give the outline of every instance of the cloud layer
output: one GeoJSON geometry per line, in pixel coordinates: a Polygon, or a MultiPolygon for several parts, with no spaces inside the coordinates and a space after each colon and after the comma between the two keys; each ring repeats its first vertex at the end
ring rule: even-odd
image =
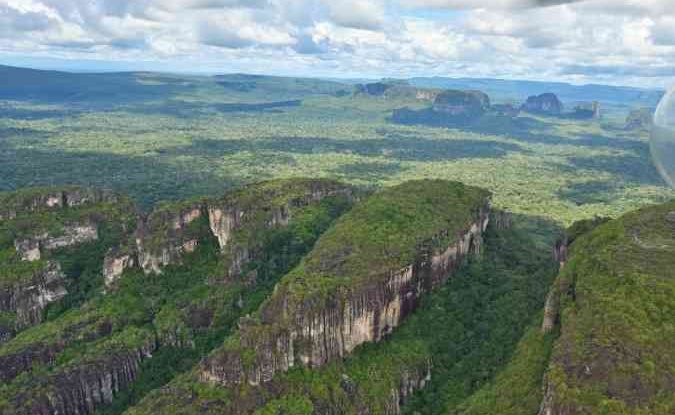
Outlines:
{"type": "Polygon", "coordinates": [[[675,2],[668,0],[599,0],[577,1],[552,0],[108,0],[0,0],[0,62],[15,56],[29,56],[33,58],[146,62],[147,66],[167,70],[218,71],[238,71],[333,76],[403,76],[421,75],[480,76],[619,83],[650,86],[664,86],[672,82],[675,53],[675,2]]]}

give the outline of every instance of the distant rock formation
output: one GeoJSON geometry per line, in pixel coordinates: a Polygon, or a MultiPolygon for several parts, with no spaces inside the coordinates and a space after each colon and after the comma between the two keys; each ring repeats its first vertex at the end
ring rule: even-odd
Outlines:
{"type": "Polygon", "coordinates": [[[495,104],[490,107],[490,111],[494,114],[498,116],[511,117],[517,117],[520,113],[520,108],[515,106],[511,104],[495,104]]]}
{"type": "Polygon", "coordinates": [[[439,94],[434,101],[433,107],[434,111],[441,113],[449,114],[452,116],[471,117],[470,118],[483,115],[490,107],[490,100],[488,95],[480,91],[468,91],[448,90],[439,94]]]}
{"type": "Polygon", "coordinates": [[[379,97],[385,99],[406,99],[433,102],[442,91],[438,89],[434,89],[418,88],[401,81],[392,81],[390,82],[380,82],[365,84],[360,84],[355,87],[354,95],[364,95],[374,97],[379,97]]]}
{"type": "Polygon", "coordinates": [[[554,93],[545,93],[540,95],[528,97],[527,101],[522,105],[521,110],[529,113],[552,116],[559,116],[562,114],[564,107],[562,103],[554,93]]]}
{"type": "Polygon", "coordinates": [[[375,82],[377,83],[362,84],[358,84],[355,88],[355,92],[358,94],[364,94],[372,96],[380,97],[384,95],[387,90],[394,85],[382,82],[375,82]]]}
{"type": "Polygon", "coordinates": [[[481,91],[469,91],[448,90],[438,93],[433,102],[432,107],[421,110],[412,110],[408,108],[395,109],[392,116],[392,121],[397,123],[410,125],[421,124],[433,126],[450,127],[464,125],[473,121],[481,117],[491,108],[489,96],[481,91]]]}
{"type": "Polygon", "coordinates": [[[653,110],[649,108],[642,108],[640,109],[632,110],[628,115],[625,122],[624,129],[630,131],[648,129],[651,127],[653,120],[653,110]]]}
{"type": "Polygon", "coordinates": [[[590,103],[583,103],[576,106],[573,113],[569,116],[572,118],[582,120],[594,119],[596,120],[601,118],[600,103],[596,101],[590,103]]]}

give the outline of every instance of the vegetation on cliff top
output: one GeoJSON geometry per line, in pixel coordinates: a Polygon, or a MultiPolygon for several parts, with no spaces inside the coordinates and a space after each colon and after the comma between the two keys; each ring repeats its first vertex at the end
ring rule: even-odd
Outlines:
{"type": "MultiPolygon", "coordinates": [[[[24,407],[14,400],[19,396],[34,395],[36,399],[51,388],[50,382],[61,374],[80,369],[97,362],[103,367],[106,359],[136,350],[150,342],[158,342],[161,348],[153,353],[154,357],[141,363],[138,381],[119,394],[105,413],[116,414],[143,397],[148,391],[160,386],[196,363],[200,357],[221,343],[240,315],[254,311],[270,293],[277,280],[299,262],[322,232],[341,214],[351,206],[351,199],[345,195],[337,195],[293,209],[293,216],[288,226],[262,229],[266,223],[255,222],[249,226],[262,228],[256,231],[259,253],[245,268],[257,276],[255,282],[244,279],[223,281],[221,277],[226,264],[214,237],[208,232],[201,234],[196,252],[185,256],[183,263],[166,267],[161,275],[144,275],[140,269],[126,270],[115,291],[103,295],[99,292],[80,307],[73,306],[70,310],[50,310],[50,321],[27,330],[0,348],[0,357],[9,358],[14,354],[19,355],[32,347],[55,353],[52,363],[35,361],[31,370],[0,387],[0,409],[12,414],[24,407]]],[[[303,185],[306,195],[310,183],[320,186],[323,181],[308,181],[298,187],[287,181],[290,190],[288,201],[299,195],[303,185]]],[[[200,229],[208,229],[208,218],[204,215],[193,223],[200,229]]],[[[101,280],[100,267],[102,258],[98,258],[98,273],[92,279],[101,280]]],[[[277,197],[281,198],[284,192],[281,182],[278,188],[277,197]]],[[[256,193],[256,189],[244,190],[240,194],[256,193]]],[[[271,206],[258,203],[257,208],[263,210],[271,206]]],[[[77,264],[87,264],[86,259],[80,258],[77,264]]],[[[164,210],[173,211],[171,207],[165,205],[164,210]]],[[[260,184],[264,189],[272,184],[260,184]]]]}
{"type": "Polygon", "coordinates": [[[490,194],[484,190],[459,183],[439,180],[422,180],[409,182],[380,191],[355,206],[350,212],[343,216],[321,237],[312,251],[297,268],[282,279],[280,290],[301,297],[329,292],[340,286],[353,289],[372,278],[398,271],[414,262],[421,246],[425,244],[436,250],[445,248],[453,243],[475,223],[481,210],[487,215],[487,205],[490,194]]]}
{"type": "Polygon", "coordinates": [[[675,385],[673,378],[675,363],[675,262],[675,202],[636,211],[602,225],[577,239],[572,245],[569,263],[561,273],[562,285],[570,287],[562,297],[561,336],[557,341],[548,374],[549,385],[555,407],[583,413],[659,414],[672,414],[675,409],[675,385]]]}
{"type": "MultiPolygon", "coordinates": [[[[472,393],[488,383],[509,360],[524,332],[543,305],[543,297],[558,268],[550,259],[550,248],[556,231],[550,224],[518,217],[512,230],[496,232],[491,226],[486,236],[485,254],[460,271],[442,288],[424,299],[421,307],[412,315],[384,342],[360,346],[346,361],[334,361],[319,369],[296,368],[286,373],[277,375],[268,388],[243,390],[234,395],[231,390],[200,382],[198,373],[182,376],[163,389],[153,392],[137,406],[130,409],[126,415],[146,415],[161,412],[168,415],[220,414],[233,403],[247,405],[259,399],[264,403],[256,414],[265,415],[322,413],[327,407],[344,414],[354,414],[366,409],[378,415],[392,402],[392,391],[399,389],[402,373],[414,380],[421,372],[422,378],[431,363],[433,370],[430,383],[404,406],[404,413],[444,414],[462,404],[472,393]]],[[[540,383],[546,360],[544,356],[531,363],[530,384],[540,383]]]]}

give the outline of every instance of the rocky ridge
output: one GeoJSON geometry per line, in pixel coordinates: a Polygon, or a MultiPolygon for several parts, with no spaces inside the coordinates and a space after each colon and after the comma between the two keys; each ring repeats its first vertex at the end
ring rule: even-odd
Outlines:
{"type": "MultiPolygon", "coordinates": [[[[480,251],[482,236],[489,219],[488,197],[486,193],[456,184],[428,181],[391,188],[366,200],[366,206],[361,205],[341,218],[333,229],[323,236],[301,266],[286,276],[276,288],[274,294],[263,306],[256,317],[242,319],[237,333],[227,341],[223,349],[213,354],[200,366],[200,381],[236,389],[252,387],[273,387],[275,376],[294,367],[317,368],[345,357],[361,344],[380,341],[390,333],[417,307],[422,296],[442,284],[467,256],[480,251]],[[348,242],[348,229],[360,222],[361,216],[370,217],[386,203],[387,208],[402,215],[410,209],[423,208],[415,203],[426,192],[434,192],[439,199],[438,204],[454,204],[456,217],[442,216],[425,225],[426,239],[415,241],[415,236],[408,235],[404,249],[408,253],[388,265],[365,272],[349,267],[366,260],[367,251],[385,249],[376,239],[378,224],[373,222],[368,242],[372,246],[360,246],[353,238],[348,242]],[[329,246],[335,257],[330,257],[324,249],[329,246]],[[402,258],[409,258],[411,262],[401,263],[402,258]]],[[[399,403],[414,389],[424,384],[428,374],[427,370],[401,380],[402,388],[394,395],[399,403]]],[[[397,413],[398,403],[392,405],[392,413],[397,413]]],[[[247,413],[242,404],[237,413],[247,413]]],[[[443,208],[437,208],[436,214],[442,215],[443,208]]],[[[394,236],[381,235],[385,240],[394,236]]]]}

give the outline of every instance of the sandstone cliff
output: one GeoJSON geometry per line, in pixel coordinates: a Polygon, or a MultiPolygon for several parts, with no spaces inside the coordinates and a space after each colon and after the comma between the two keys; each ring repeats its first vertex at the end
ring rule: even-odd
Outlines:
{"type": "Polygon", "coordinates": [[[2,411],[2,415],[43,415],[66,414],[85,414],[92,413],[101,406],[112,402],[114,395],[128,386],[136,378],[141,362],[151,356],[157,345],[151,333],[135,330],[128,330],[120,334],[121,339],[110,341],[102,346],[107,349],[104,357],[67,367],[39,380],[41,386],[16,395],[10,412],[2,411]]]}
{"type": "Polygon", "coordinates": [[[39,188],[33,189],[29,189],[16,192],[10,192],[0,193],[0,220],[4,220],[13,219],[20,215],[41,212],[47,212],[61,209],[67,207],[71,208],[100,203],[117,203],[119,199],[115,193],[87,188],[73,187],[68,187],[61,189],[39,188]]]}
{"type": "Polygon", "coordinates": [[[540,95],[528,97],[527,101],[522,105],[521,110],[529,113],[553,116],[557,116],[561,115],[564,107],[562,103],[554,93],[545,93],[540,95]]]}
{"type": "MultiPolygon", "coordinates": [[[[301,266],[285,277],[270,300],[263,306],[257,319],[243,319],[239,330],[222,351],[210,357],[203,365],[202,380],[226,386],[244,384],[256,385],[271,381],[276,372],[283,372],[294,366],[318,367],[349,354],[360,344],[379,341],[398,326],[405,317],[416,308],[422,295],[443,283],[469,253],[479,252],[481,243],[481,235],[489,221],[487,195],[474,189],[458,188],[443,182],[412,183],[400,188],[394,188],[372,197],[341,219],[333,229],[322,237],[312,253],[301,266]],[[372,214],[380,209],[391,209],[392,216],[412,214],[423,195],[430,191],[438,192],[439,203],[454,204],[458,218],[431,218],[425,223],[408,222],[400,226],[414,233],[407,235],[390,234],[385,217],[372,214]],[[367,225],[372,231],[360,241],[355,233],[350,236],[350,229],[372,215],[372,222],[367,225]],[[382,243],[393,238],[402,238],[397,248],[382,243]],[[374,251],[389,257],[381,259],[368,257],[374,251]]],[[[442,208],[436,208],[439,215],[448,215],[442,208]]]]}
{"type": "MultiPolygon", "coordinates": [[[[171,206],[158,209],[154,211],[146,218],[140,221],[135,235],[135,240],[138,263],[145,273],[161,273],[161,268],[179,262],[184,254],[194,252],[203,233],[198,220],[206,215],[204,202],[196,202],[175,207],[171,206]]],[[[117,258],[118,262],[124,259],[117,258]]]]}
{"type": "MultiPolygon", "coordinates": [[[[118,393],[138,378],[142,360],[151,358],[155,350],[171,348],[203,349],[240,316],[248,301],[261,301],[254,297],[264,291],[255,286],[257,280],[245,278],[245,283],[234,274],[226,278],[235,251],[246,249],[252,253],[246,260],[257,259],[256,255],[264,255],[259,263],[247,265],[246,269],[255,274],[258,268],[265,268],[261,273],[265,283],[275,282],[294,265],[335,218],[351,206],[356,198],[353,187],[328,180],[282,180],[258,184],[232,192],[220,200],[177,203],[161,206],[141,221],[136,232],[131,225],[118,233],[123,238],[108,250],[103,265],[104,276],[111,286],[126,269],[145,262],[148,272],[162,271],[162,277],[149,278],[138,272],[128,274],[133,286],[119,285],[79,307],[23,333],[0,348],[0,379],[8,385],[0,391],[0,414],[88,414],[110,403],[118,393]],[[209,207],[228,214],[234,211],[241,212],[238,223],[228,230],[227,242],[220,246],[209,222],[209,207]],[[178,249],[190,241],[194,242],[195,255],[187,256],[188,251],[178,249]],[[166,251],[173,253],[166,262],[139,259],[151,257],[159,258],[166,251]],[[281,272],[277,277],[269,268],[269,263],[283,260],[289,264],[274,264],[281,272]],[[180,286],[166,286],[165,277],[180,286]],[[276,257],[270,254],[278,251],[284,256],[276,257]]],[[[17,259],[20,263],[37,265],[46,258],[30,262],[17,259]]],[[[185,353],[194,357],[194,350],[185,353]]],[[[241,268],[247,263],[241,259],[241,268]]]]}
{"type": "Polygon", "coordinates": [[[211,231],[218,241],[222,252],[227,261],[226,279],[239,276],[247,263],[256,258],[260,253],[260,240],[257,240],[260,232],[269,229],[288,226],[294,211],[320,202],[328,197],[343,196],[350,201],[355,199],[354,189],[338,182],[327,180],[295,180],[284,181],[285,185],[279,186],[276,181],[226,195],[223,199],[208,202],[208,216],[211,231]]]}
{"type": "Polygon", "coordinates": [[[114,193],[74,187],[57,189],[31,189],[0,194],[0,211],[2,215],[0,222],[0,311],[11,318],[9,322],[7,318],[0,319],[0,329],[2,341],[6,341],[17,332],[42,321],[42,314],[47,306],[64,298],[67,293],[67,279],[54,255],[70,255],[63,253],[81,246],[114,243],[112,235],[117,234],[119,229],[128,229],[128,212],[133,210],[133,206],[129,200],[114,193]],[[102,225],[106,229],[102,241],[100,230],[102,225]]]}

